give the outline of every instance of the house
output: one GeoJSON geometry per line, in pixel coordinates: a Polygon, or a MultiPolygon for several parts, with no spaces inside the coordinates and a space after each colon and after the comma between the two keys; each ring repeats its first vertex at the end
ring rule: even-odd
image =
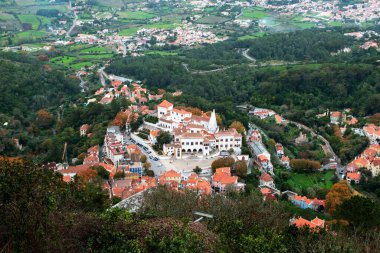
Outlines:
{"type": "Polygon", "coordinates": [[[133,173],[138,173],[141,177],[143,173],[143,168],[141,162],[135,162],[129,165],[129,171],[133,173]]]}
{"type": "Polygon", "coordinates": [[[255,116],[261,118],[259,119],[264,119],[268,117],[270,117],[276,114],[273,110],[261,108],[255,108],[254,110],[249,112],[249,113],[254,115],[255,116]]]}
{"type": "Polygon", "coordinates": [[[165,100],[162,102],[158,105],[157,104],[158,118],[160,118],[168,113],[168,112],[173,110],[173,104],[169,102],[166,100],[165,100]]]}
{"type": "Polygon", "coordinates": [[[282,117],[280,115],[276,114],[275,117],[276,124],[282,124],[284,121],[282,117]]]}
{"type": "Polygon", "coordinates": [[[308,227],[311,229],[318,229],[325,228],[325,220],[320,219],[317,217],[310,221],[307,220],[301,217],[296,218],[298,219],[294,218],[290,220],[290,225],[294,225],[298,228],[308,227]]]}
{"type": "Polygon", "coordinates": [[[261,174],[259,178],[259,185],[260,187],[265,186],[271,188],[275,188],[274,180],[273,179],[268,173],[264,172],[262,173],[261,174]]]}
{"type": "Polygon", "coordinates": [[[149,135],[149,139],[152,145],[156,144],[157,140],[157,136],[159,135],[160,131],[158,130],[151,130],[149,135]]]}
{"type": "Polygon", "coordinates": [[[338,111],[332,111],[330,114],[330,123],[333,124],[339,124],[341,120],[342,116],[342,113],[338,111]]]}
{"type": "Polygon", "coordinates": [[[274,200],[277,198],[275,196],[269,188],[265,187],[264,187],[260,189],[261,194],[263,195],[263,199],[265,200],[269,199],[274,200]]]}
{"type": "Polygon", "coordinates": [[[90,128],[90,125],[86,124],[83,124],[80,128],[80,136],[85,136],[88,132],[90,128]]]}
{"type": "Polygon", "coordinates": [[[363,157],[359,157],[355,159],[351,162],[351,163],[355,165],[359,168],[368,168],[369,164],[369,161],[363,157]]]}
{"type": "Polygon", "coordinates": [[[256,130],[253,130],[249,138],[249,141],[252,142],[254,141],[259,142],[261,143],[262,141],[262,137],[260,131],[255,129],[256,130]]]}
{"type": "Polygon", "coordinates": [[[366,135],[370,140],[371,143],[373,144],[377,144],[377,140],[380,140],[380,127],[373,124],[369,124],[365,126],[364,125],[363,129],[366,135]]]}
{"type": "Polygon", "coordinates": [[[321,210],[323,210],[325,207],[325,202],[324,200],[320,200],[316,198],[312,199],[310,199],[304,196],[294,195],[291,199],[291,201],[293,204],[298,206],[303,209],[311,209],[316,211],[321,210]]]}
{"type": "Polygon", "coordinates": [[[159,180],[159,184],[162,185],[168,185],[173,187],[177,189],[180,184],[181,180],[181,174],[173,170],[169,170],[160,175],[159,180]]]}
{"type": "Polygon", "coordinates": [[[282,164],[287,168],[290,168],[290,160],[288,156],[282,156],[281,159],[282,164]]]}
{"type": "Polygon", "coordinates": [[[348,172],[346,176],[346,179],[349,184],[351,184],[351,182],[356,183],[354,184],[359,184],[361,177],[361,176],[360,172],[348,172]]]}
{"type": "Polygon", "coordinates": [[[369,167],[369,169],[371,172],[373,177],[375,177],[380,174],[380,157],[375,157],[377,158],[374,158],[369,167]]]}
{"type": "Polygon", "coordinates": [[[212,188],[217,192],[221,192],[221,193],[225,192],[228,186],[232,186],[233,187],[237,186],[238,181],[237,183],[238,177],[236,176],[231,176],[231,171],[229,167],[225,167],[221,168],[218,168],[212,177],[212,188]]]}
{"type": "Polygon", "coordinates": [[[63,175],[63,179],[65,182],[69,182],[73,180],[75,176],[84,176],[90,172],[91,170],[91,165],[87,165],[89,164],[85,165],[70,166],[66,169],[59,170],[57,171],[63,175]]]}
{"type": "Polygon", "coordinates": [[[186,180],[182,180],[180,184],[181,186],[181,188],[191,190],[196,191],[201,194],[205,194],[207,195],[211,194],[211,186],[209,182],[205,179],[203,178],[199,178],[197,174],[195,173],[191,173],[189,177],[186,178],[186,180]]]}
{"type": "Polygon", "coordinates": [[[282,157],[284,154],[284,149],[282,145],[283,144],[277,143],[275,146],[277,156],[282,157]]]}

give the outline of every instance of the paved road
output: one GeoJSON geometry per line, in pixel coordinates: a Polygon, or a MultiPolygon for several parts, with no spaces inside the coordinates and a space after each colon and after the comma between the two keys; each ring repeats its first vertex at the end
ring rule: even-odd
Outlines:
{"type": "Polygon", "coordinates": [[[76,75],[80,80],[81,93],[82,92],[86,91],[85,90],[85,89],[89,89],[85,86],[86,83],[83,79],[80,73],[80,72],[79,70],[76,74],[76,75]]]}
{"type": "Polygon", "coordinates": [[[107,78],[107,76],[104,71],[104,68],[106,67],[101,67],[97,72],[99,73],[99,77],[102,85],[103,87],[107,86],[105,79],[106,76],[107,78]]]}
{"type": "Polygon", "coordinates": [[[310,132],[312,136],[314,136],[320,139],[324,144],[324,150],[327,150],[328,152],[333,158],[335,160],[340,164],[341,160],[340,159],[335,153],[330,144],[324,137],[318,134],[312,129],[298,122],[293,121],[289,120],[283,120],[286,122],[292,123],[296,125],[298,127],[310,132]]]}
{"type": "Polygon", "coordinates": [[[244,57],[250,61],[253,61],[251,62],[256,63],[256,59],[248,55],[248,53],[250,49],[247,49],[242,51],[242,56],[244,57]]]}
{"type": "MultiPolygon", "coordinates": [[[[145,149],[141,148],[140,149],[147,158],[149,162],[150,164],[151,162],[151,167],[150,169],[154,171],[155,175],[155,176],[159,176],[162,173],[166,171],[166,167],[162,164],[160,160],[156,161],[153,161],[155,160],[148,158],[154,154],[152,151],[149,146],[144,143],[140,143],[142,144],[148,148],[148,150],[147,152],[145,149]],[[152,154],[148,154],[148,151],[150,151],[151,153],[152,154]]],[[[133,144],[130,138],[127,138],[126,141],[127,144],[133,144]]],[[[134,143],[137,144],[137,143],[138,142],[134,143]]]]}
{"type": "MultiPolygon", "coordinates": [[[[70,37],[70,34],[74,28],[75,28],[78,17],[76,11],[73,10],[74,18],[73,24],[72,25],[68,31],[67,32],[66,37],[70,37]]],[[[69,10],[72,10],[72,5],[70,0],[69,3],[69,10]]]]}

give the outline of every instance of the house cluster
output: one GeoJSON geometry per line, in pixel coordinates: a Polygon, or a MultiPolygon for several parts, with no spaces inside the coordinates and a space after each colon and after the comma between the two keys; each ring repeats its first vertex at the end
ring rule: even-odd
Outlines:
{"type": "Polygon", "coordinates": [[[136,37],[140,40],[145,41],[145,45],[151,42],[153,36],[156,40],[156,46],[164,46],[165,44],[181,46],[192,46],[198,44],[203,44],[205,43],[210,44],[225,40],[227,38],[220,38],[216,36],[213,32],[203,30],[201,26],[197,25],[194,26],[186,23],[184,23],[182,27],[178,27],[172,30],[152,28],[143,28],[138,31],[136,37]]]}
{"type": "Polygon", "coordinates": [[[169,131],[173,136],[173,142],[169,144],[165,144],[163,148],[163,152],[165,155],[172,156],[178,159],[182,158],[185,155],[190,155],[195,154],[205,156],[209,156],[214,150],[223,151],[233,150],[237,154],[241,154],[242,139],[242,135],[238,133],[235,129],[219,130],[214,110],[209,117],[203,111],[201,115],[196,115],[191,112],[181,109],[174,108],[173,104],[165,100],[157,106],[157,111],[158,123],[150,125],[160,131],[169,131]]]}
{"type": "Polygon", "coordinates": [[[269,199],[273,200],[276,199],[275,195],[280,195],[280,192],[276,187],[273,179],[269,174],[265,172],[261,172],[261,174],[259,178],[259,185],[260,191],[263,196],[264,200],[269,199]]]}
{"type": "Polygon", "coordinates": [[[145,176],[139,177],[139,175],[135,173],[129,173],[122,179],[114,180],[113,179],[112,184],[110,184],[109,190],[111,197],[118,197],[123,200],[138,193],[157,186],[156,179],[153,177],[145,176]]]}
{"type": "Polygon", "coordinates": [[[347,115],[350,111],[350,109],[346,109],[342,112],[338,111],[334,111],[328,112],[328,111],[323,114],[318,114],[317,117],[324,117],[329,115],[331,124],[341,124],[354,125],[358,123],[358,119],[351,115],[347,115]]]}
{"type": "Polygon", "coordinates": [[[283,165],[287,168],[289,169],[290,167],[290,161],[289,157],[285,155],[284,148],[282,144],[278,143],[275,146],[276,154],[282,164],[283,165]]]}
{"type": "Polygon", "coordinates": [[[250,141],[249,144],[248,144],[251,150],[253,155],[254,163],[256,164],[260,171],[268,173],[272,175],[274,175],[273,170],[273,166],[271,162],[271,155],[262,142],[256,141],[250,141]]]}
{"type": "Polygon", "coordinates": [[[107,128],[107,131],[104,140],[103,152],[104,156],[104,160],[111,164],[117,168],[125,172],[129,172],[136,173],[142,176],[143,172],[143,168],[140,161],[141,159],[142,153],[138,146],[134,144],[127,144],[126,139],[126,134],[121,132],[119,126],[112,126],[107,128]]]}
{"type": "Polygon", "coordinates": [[[177,190],[185,190],[185,189],[198,192],[200,194],[204,194],[208,195],[212,193],[225,193],[228,189],[238,191],[244,190],[245,184],[238,182],[238,176],[231,176],[231,170],[229,167],[217,168],[211,179],[211,184],[207,178],[200,177],[195,173],[178,172],[174,170],[170,170],[163,173],[159,176],[159,184],[164,185],[172,189],[177,190]]]}
{"type": "Polygon", "coordinates": [[[360,182],[361,177],[361,173],[358,169],[364,168],[370,171],[372,175],[374,177],[380,174],[380,145],[378,144],[372,144],[366,149],[357,157],[346,166],[347,172],[346,176],[346,180],[350,183],[353,182],[357,184],[360,182]]]}
{"type": "Polygon", "coordinates": [[[363,130],[365,134],[369,139],[371,144],[376,144],[380,143],[380,126],[376,126],[375,124],[368,124],[363,127],[363,130]]]}
{"type": "Polygon", "coordinates": [[[323,1],[319,1],[301,0],[295,4],[283,5],[272,5],[268,4],[268,1],[257,0],[261,6],[286,16],[302,15],[306,16],[313,12],[313,18],[317,20],[324,21],[332,21],[345,22],[347,21],[360,23],[376,19],[380,17],[378,10],[380,9],[380,2],[377,0],[368,0],[363,3],[358,3],[348,4],[342,7],[341,8],[340,1],[336,0],[327,2],[323,1]]]}
{"type": "Polygon", "coordinates": [[[111,80],[111,87],[106,88],[104,87],[99,88],[95,93],[96,96],[101,96],[99,103],[102,104],[108,104],[112,102],[114,98],[124,97],[129,100],[133,103],[137,103],[143,104],[147,102],[149,98],[154,99],[158,98],[149,94],[146,88],[142,88],[140,84],[134,83],[132,82],[129,86],[122,81],[124,80],[116,79],[111,80]]]}
{"type": "Polygon", "coordinates": [[[263,119],[276,115],[275,111],[268,109],[255,107],[253,110],[249,111],[249,114],[253,115],[261,119],[263,119]]]}

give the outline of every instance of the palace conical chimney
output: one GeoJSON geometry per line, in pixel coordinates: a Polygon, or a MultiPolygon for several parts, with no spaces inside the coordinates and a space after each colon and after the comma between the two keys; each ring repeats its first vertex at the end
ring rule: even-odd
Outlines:
{"type": "Polygon", "coordinates": [[[208,125],[208,131],[212,133],[216,133],[218,131],[218,127],[216,117],[215,110],[213,110],[211,114],[211,115],[208,125]]]}

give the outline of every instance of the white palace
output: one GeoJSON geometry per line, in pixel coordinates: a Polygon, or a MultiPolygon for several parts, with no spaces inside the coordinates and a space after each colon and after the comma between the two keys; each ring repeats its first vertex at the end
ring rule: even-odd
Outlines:
{"type": "Polygon", "coordinates": [[[227,151],[232,149],[237,154],[241,154],[242,136],[233,128],[226,130],[219,130],[214,109],[210,117],[203,112],[201,116],[195,115],[185,110],[174,108],[173,104],[165,100],[157,106],[158,121],[157,126],[164,130],[172,133],[174,137],[172,144],[165,144],[163,148],[163,153],[166,155],[172,155],[177,159],[182,158],[184,154],[190,155],[191,154],[207,156],[213,151],[227,151]]]}

